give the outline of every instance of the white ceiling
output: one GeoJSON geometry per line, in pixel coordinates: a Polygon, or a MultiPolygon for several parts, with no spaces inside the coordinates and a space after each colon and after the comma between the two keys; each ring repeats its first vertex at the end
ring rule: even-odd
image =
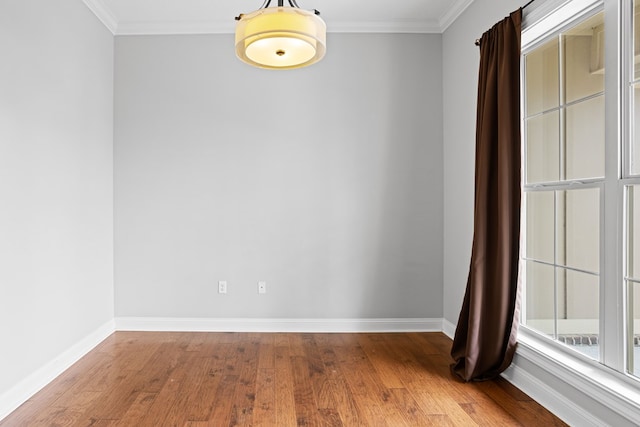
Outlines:
{"type": "MultiPolygon", "coordinates": [[[[248,13],[262,6],[262,0],[82,0],[115,35],[135,34],[188,34],[211,33],[233,33],[235,26],[234,17],[241,13],[248,13]]],[[[298,0],[298,5],[304,9],[318,9],[326,23],[329,32],[398,32],[421,33],[442,33],[474,0],[298,0]]],[[[277,0],[273,0],[272,5],[277,4],[277,0]]]]}

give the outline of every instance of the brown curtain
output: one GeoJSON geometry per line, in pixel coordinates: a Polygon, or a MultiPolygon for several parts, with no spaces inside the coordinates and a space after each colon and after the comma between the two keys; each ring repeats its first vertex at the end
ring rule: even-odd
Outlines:
{"type": "Polygon", "coordinates": [[[518,9],[485,33],[480,40],[480,59],[477,113],[474,221],[474,233],[468,282],[451,352],[454,362],[451,367],[453,372],[465,381],[493,379],[510,365],[515,350],[518,316],[518,280],[521,188],[520,79],[520,43],[522,10],[518,9]]]}

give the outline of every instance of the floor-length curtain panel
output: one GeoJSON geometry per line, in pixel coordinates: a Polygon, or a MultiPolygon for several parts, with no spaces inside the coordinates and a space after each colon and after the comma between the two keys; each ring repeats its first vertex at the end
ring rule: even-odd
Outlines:
{"type": "Polygon", "coordinates": [[[451,352],[454,362],[451,370],[465,381],[492,379],[510,365],[515,350],[518,315],[518,280],[521,188],[520,79],[520,43],[522,11],[519,9],[487,31],[480,40],[480,60],[477,113],[474,221],[474,233],[468,282],[451,352]]]}

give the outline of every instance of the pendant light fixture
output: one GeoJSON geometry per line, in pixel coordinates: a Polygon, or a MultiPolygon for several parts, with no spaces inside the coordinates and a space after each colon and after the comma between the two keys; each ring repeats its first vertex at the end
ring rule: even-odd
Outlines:
{"type": "Polygon", "coordinates": [[[287,0],[290,6],[284,6],[284,0],[278,0],[278,7],[269,7],[272,0],[265,0],[262,6],[257,10],[248,14],[240,14],[236,19],[235,47],[237,56],[243,61],[253,66],[269,69],[288,69],[305,67],[319,61],[324,56],[326,49],[326,25],[320,17],[317,10],[309,11],[300,9],[295,0],[287,0]]]}

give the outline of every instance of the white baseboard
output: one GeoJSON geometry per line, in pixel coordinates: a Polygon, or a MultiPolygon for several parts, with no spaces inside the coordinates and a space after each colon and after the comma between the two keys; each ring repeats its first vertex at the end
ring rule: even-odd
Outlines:
{"type": "Polygon", "coordinates": [[[198,318],[156,318],[134,317],[115,317],[115,326],[117,331],[196,331],[219,332],[305,332],[312,333],[335,332],[438,332],[442,331],[442,318],[418,318],[359,319],[253,319],[249,318],[233,319],[198,318]]]}
{"type": "Polygon", "coordinates": [[[71,347],[30,375],[0,396],[0,421],[25,402],[32,396],[76,362],[100,343],[115,331],[115,324],[112,319],[88,335],[71,347]]]}
{"type": "Polygon", "coordinates": [[[442,332],[446,335],[451,339],[453,340],[455,333],[456,325],[450,322],[446,319],[443,319],[443,327],[442,332]]]}

